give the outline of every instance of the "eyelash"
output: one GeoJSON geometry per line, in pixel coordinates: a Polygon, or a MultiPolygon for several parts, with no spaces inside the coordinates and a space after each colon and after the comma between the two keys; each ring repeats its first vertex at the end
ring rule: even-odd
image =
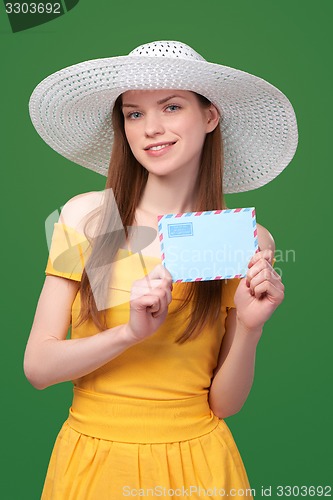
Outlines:
{"type": "MultiPolygon", "coordinates": [[[[135,112],[131,112],[126,115],[126,119],[127,118],[131,120],[135,120],[139,118],[133,118],[133,115],[136,114],[143,114],[135,110],[135,112]]],[[[167,107],[163,109],[166,110],[171,107],[177,108],[177,110],[169,111],[172,113],[178,110],[179,109],[181,109],[181,106],[174,104],[170,104],[166,106],[167,107]]]]}
{"type": "Polygon", "coordinates": [[[174,104],[169,104],[166,108],[170,107],[174,107],[178,109],[176,110],[181,109],[181,106],[174,104]]]}
{"type": "Polygon", "coordinates": [[[137,118],[133,118],[132,115],[137,114],[141,114],[138,112],[131,112],[127,114],[126,117],[126,118],[135,120],[137,118]]]}

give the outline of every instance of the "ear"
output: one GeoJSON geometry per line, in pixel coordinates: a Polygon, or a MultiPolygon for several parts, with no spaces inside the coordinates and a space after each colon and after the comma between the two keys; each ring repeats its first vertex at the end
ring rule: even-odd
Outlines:
{"type": "Polygon", "coordinates": [[[220,116],[219,112],[216,107],[212,104],[211,104],[207,110],[207,125],[206,132],[208,133],[213,131],[217,126],[219,124],[220,116]]]}

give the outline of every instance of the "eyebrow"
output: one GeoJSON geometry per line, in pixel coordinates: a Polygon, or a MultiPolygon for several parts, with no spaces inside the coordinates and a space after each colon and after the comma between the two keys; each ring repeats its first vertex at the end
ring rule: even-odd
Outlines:
{"type": "MultiPolygon", "coordinates": [[[[176,94],[169,96],[158,101],[157,100],[157,104],[163,104],[169,100],[174,98],[178,98],[185,99],[185,98],[177,94],[176,94]]],[[[137,108],[140,106],[136,104],[134,104],[126,103],[122,105],[122,108],[127,107],[137,108]]]]}

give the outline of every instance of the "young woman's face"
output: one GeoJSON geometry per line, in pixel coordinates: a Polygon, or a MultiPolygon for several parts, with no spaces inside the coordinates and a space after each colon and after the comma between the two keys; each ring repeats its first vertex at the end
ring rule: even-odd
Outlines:
{"type": "Polygon", "coordinates": [[[189,91],[177,90],[136,90],[125,92],[122,96],[122,109],[124,116],[124,124],[126,137],[133,154],[140,164],[147,169],[149,173],[161,176],[171,174],[184,169],[190,175],[196,175],[200,162],[200,157],[206,134],[212,131],[217,126],[212,117],[217,111],[212,104],[210,108],[202,106],[195,94],[189,91]]]}

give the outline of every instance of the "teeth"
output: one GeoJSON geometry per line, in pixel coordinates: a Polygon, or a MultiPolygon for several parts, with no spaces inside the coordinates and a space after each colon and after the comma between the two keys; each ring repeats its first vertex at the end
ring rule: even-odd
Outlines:
{"type": "Polygon", "coordinates": [[[168,146],[173,143],[169,143],[167,144],[156,146],[149,148],[149,150],[159,150],[168,146]]]}

